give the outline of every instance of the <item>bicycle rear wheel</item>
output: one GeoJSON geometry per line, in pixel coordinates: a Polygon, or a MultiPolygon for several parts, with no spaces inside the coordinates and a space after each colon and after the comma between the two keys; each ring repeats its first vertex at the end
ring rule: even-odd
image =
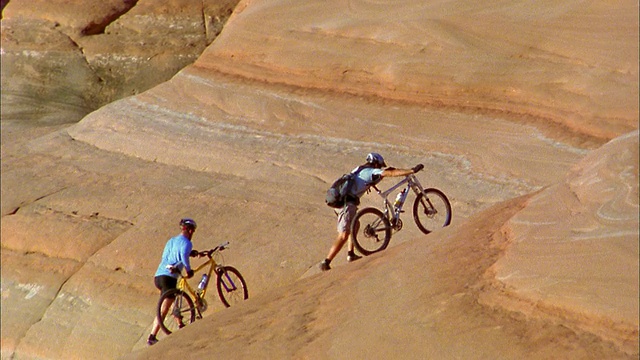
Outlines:
{"type": "Polygon", "coordinates": [[[433,188],[428,188],[422,193],[418,194],[415,200],[413,208],[413,214],[416,225],[423,233],[427,234],[438,228],[447,226],[450,224],[452,216],[451,206],[446,196],[440,190],[433,188]]]}
{"type": "Polygon", "coordinates": [[[248,291],[246,283],[244,279],[237,269],[230,266],[216,268],[217,278],[217,289],[220,298],[225,307],[229,307],[242,301],[248,299],[248,291]]]}
{"type": "Polygon", "coordinates": [[[366,256],[385,249],[388,245],[391,239],[392,229],[388,220],[382,212],[375,208],[365,208],[358,212],[352,222],[351,227],[351,235],[356,249],[362,254],[366,256]]]}
{"type": "Polygon", "coordinates": [[[157,308],[157,318],[161,329],[168,335],[177,330],[181,327],[195,321],[196,317],[196,309],[192,300],[189,295],[178,289],[172,289],[161,295],[157,308]]]}

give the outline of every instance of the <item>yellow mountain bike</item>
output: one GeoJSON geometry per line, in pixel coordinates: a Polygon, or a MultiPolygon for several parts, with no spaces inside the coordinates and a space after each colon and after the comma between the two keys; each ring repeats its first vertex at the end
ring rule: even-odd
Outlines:
{"type": "Polygon", "coordinates": [[[228,249],[229,241],[212,249],[199,252],[197,256],[209,258],[206,262],[194,269],[194,274],[209,266],[208,270],[203,275],[196,290],[189,284],[186,277],[181,274],[178,280],[177,287],[162,294],[158,302],[157,311],[158,321],[163,332],[170,334],[177,329],[202,318],[202,314],[207,308],[205,297],[211,277],[215,272],[218,296],[226,308],[238,302],[248,299],[248,289],[244,279],[237,269],[230,266],[224,266],[221,251],[228,249]]]}

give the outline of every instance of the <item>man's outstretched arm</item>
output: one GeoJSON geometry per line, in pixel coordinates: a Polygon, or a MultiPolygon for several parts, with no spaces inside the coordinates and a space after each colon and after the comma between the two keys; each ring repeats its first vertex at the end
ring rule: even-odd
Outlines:
{"type": "Polygon", "coordinates": [[[417,172],[423,169],[424,165],[420,164],[411,169],[399,169],[393,168],[391,167],[384,170],[381,175],[383,177],[393,177],[406,176],[417,172]]]}

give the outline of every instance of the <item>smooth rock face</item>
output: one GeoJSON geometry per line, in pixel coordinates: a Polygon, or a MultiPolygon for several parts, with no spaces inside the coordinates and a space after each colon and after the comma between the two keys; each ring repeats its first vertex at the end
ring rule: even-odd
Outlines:
{"type": "Polygon", "coordinates": [[[634,348],[632,334],[638,330],[638,275],[640,271],[637,260],[639,229],[638,204],[638,131],[620,137],[592,152],[572,167],[564,182],[552,186],[532,198],[526,208],[507,222],[503,231],[507,232],[511,242],[503,257],[495,264],[495,276],[506,288],[507,296],[498,300],[527,313],[547,313],[573,321],[572,326],[593,332],[624,347],[634,348]]]}
{"type": "Polygon", "coordinates": [[[607,139],[637,128],[638,99],[637,32],[637,2],[625,1],[613,6],[602,3],[585,4],[577,1],[559,1],[517,2],[508,6],[498,1],[475,1],[435,2],[403,1],[402,5],[389,1],[348,3],[340,0],[299,4],[284,0],[241,3],[232,18],[234,31],[225,31],[198,61],[198,65],[225,73],[255,78],[270,83],[282,83],[305,88],[323,89],[363,96],[374,96],[433,106],[443,106],[480,112],[488,111],[554,128],[556,135],[561,130],[607,139]],[[281,20],[285,13],[288,21],[281,20]]]}
{"type": "MultiPolygon", "coordinates": [[[[638,28],[638,2],[586,5],[581,1],[490,2],[373,2],[256,0],[239,2],[221,33],[220,26],[235,3],[176,1],[32,2],[30,7],[14,0],[4,8],[2,24],[2,253],[2,358],[103,359],[124,358],[259,358],[618,359],[638,357],[638,28]],[[317,268],[335,237],[335,214],[322,201],[332,180],[362,163],[370,150],[382,153],[389,165],[406,169],[423,162],[425,170],[417,175],[425,187],[436,187],[449,196],[453,210],[453,225],[425,236],[416,229],[410,212],[403,214],[404,226],[385,251],[347,265],[344,251],[333,261],[331,272],[319,274],[317,268]],[[224,263],[237,267],[248,282],[250,300],[226,310],[212,290],[205,318],[148,348],[145,344],[159,295],[152,281],[165,241],[178,233],[178,220],[186,215],[199,221],[193,248],[207,249],[230,240],[224,263]]],[[[382,205],[375,192],[364,197],[361,207],[382,205]]],[[[399,179],[383,179],[382,190],[399,179]]]]}

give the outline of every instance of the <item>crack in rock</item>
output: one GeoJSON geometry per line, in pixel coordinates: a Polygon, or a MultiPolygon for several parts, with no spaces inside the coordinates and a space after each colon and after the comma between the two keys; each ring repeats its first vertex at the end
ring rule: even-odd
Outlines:
{"type": "Polygon", "coordinates": [[[97,21],[94,21],[85,26],[81,32],[83,36],[84,35],[89,36],[93,35],[104,34],[105,29],[112,23],[131,10],[136,5],[138,0],[124,0],[123,2],[124,8],[112,8],[112,12],[107,14],[101,19],[97,21]]]}

